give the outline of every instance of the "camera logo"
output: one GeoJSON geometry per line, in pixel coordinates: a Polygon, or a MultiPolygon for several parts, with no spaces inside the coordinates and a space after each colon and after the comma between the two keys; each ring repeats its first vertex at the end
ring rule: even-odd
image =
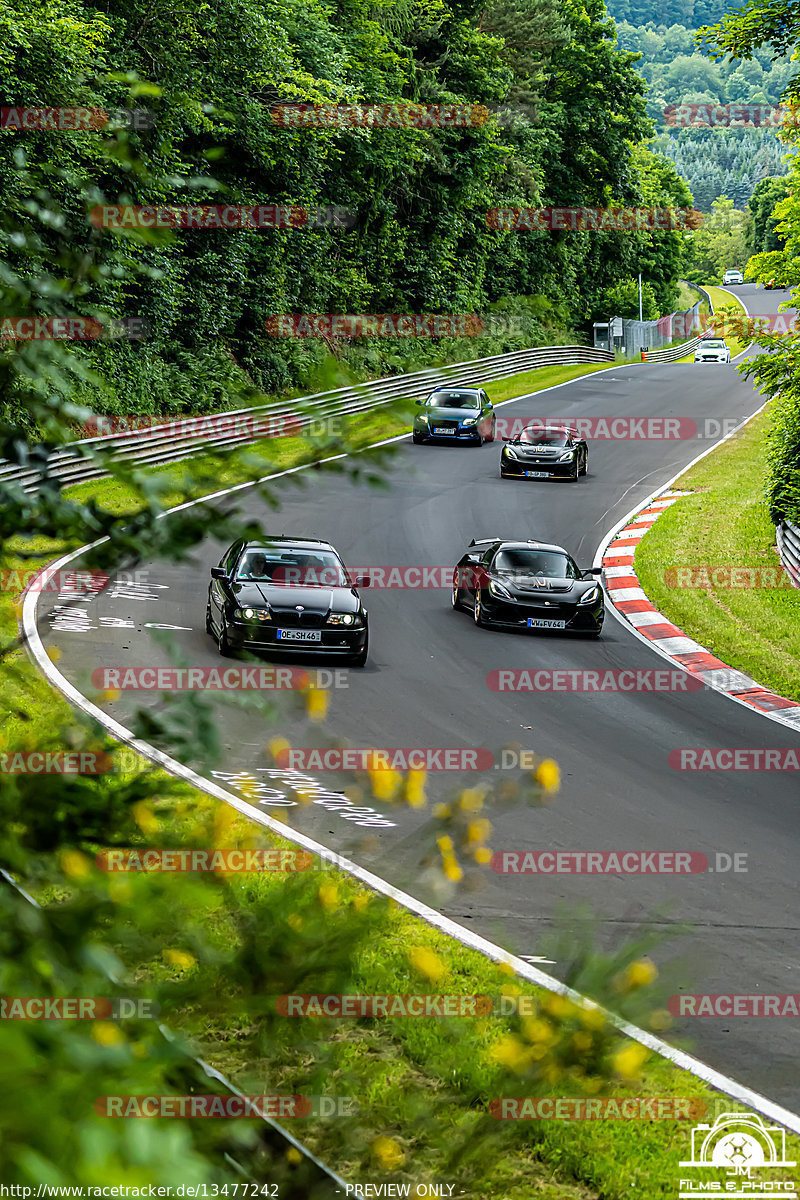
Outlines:
{"type": "Polygon", "coordinates": [[[729,1174],[749,1177],[752,1169],[795,1166],[796,1162],[785,1160],[785,1131],[778,1126],[766,1126],[759,1115],[728,1112],[720,1115],[713,1125],[701,1124],[692,1129],[691,1159],[680,1162],[679,1166],[726,1168],[729,1174]]]}

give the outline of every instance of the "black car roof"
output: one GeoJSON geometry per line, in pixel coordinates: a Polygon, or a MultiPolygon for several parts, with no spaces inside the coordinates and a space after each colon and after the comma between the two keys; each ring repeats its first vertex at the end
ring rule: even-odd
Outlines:
{"type": "Polygon", "coordinates": [[[434,388],[429,394],[430,395],[445,391],[464,392],[475,394],[479,394],[484,389],[477,387],[473,387],[457,385],[441,385],[434,388]]]}
{"type": "Polygon", "coordinates": [[[292,537],[288,535],[277,535],[272,538],[243,542],[241,547],[242,551],[255,549],[267,551],[278,545],[288,548],[317,548],[321,547],[329,549],[336,553],[330,542],[318,539],[292,537]]]}
{"type": "Polygon", "coordinates": [[[538,549],[546,551],[557,552],[568,556],[568,552],[564,547],[557,545],[534,540],[505,540],[496,538],[474,539],[469,546],[494,546],[499,549],[538,549]]]}

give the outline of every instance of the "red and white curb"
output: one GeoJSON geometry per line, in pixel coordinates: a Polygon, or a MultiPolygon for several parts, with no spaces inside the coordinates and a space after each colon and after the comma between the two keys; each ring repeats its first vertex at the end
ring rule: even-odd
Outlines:
{"type": "Polygon", "coordinates": [[[607,595],[615,610],[632,626],[639,637],[651,643],[655,649],[712,688],[787,726],[800,730],[800,704],[763,687],[744,673],[728,665],[669,621],[650,601],[641,586],[633,566],[636,549],[641,539],[664,512],[681,497],[692,493],[667,490],[648,502],[647,506],[617,531],[602,553],[602,566],[607,595]]]}

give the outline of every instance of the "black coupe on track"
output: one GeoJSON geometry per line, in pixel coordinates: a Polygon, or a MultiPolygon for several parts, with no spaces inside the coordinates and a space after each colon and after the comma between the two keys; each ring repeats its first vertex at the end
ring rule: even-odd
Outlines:
{"type": "Polygon", "coordinates": [[[525,631],[536,630],[574,631],[596,636],[600,634],[604,618],[604,604],[602,588],[595,576],[600,575],[601,568],[581,570],[563,547],[533,541],[508,541],[498,538],[474,539],[454,570],[452,596],[453,609],[470,609],[476,625],[525,631]]]}
{"type": "Polygon", "coordinates": [[[588,460],[588,445],[571,427],[535,422],[525,428],[514,439],[506,439],[501,455],[500,477],[549,478],[553,476],[559,476],[575,481],[579,475],[587,474],[588,460]]]}
{"type": "Polygon", "coordinates": [[[206,612],[206,632],[216,640],[221,655],[227,656],[236,649],[265,650],[271,652],[312,652],[346,659],[347,664],[363,668],[368,656],[368,619],[357,588],[369,586],[369,578],[351,580],[340,557],[329,542],[278,536],[258,542],[236,541],[212,570],[206,612]]]}

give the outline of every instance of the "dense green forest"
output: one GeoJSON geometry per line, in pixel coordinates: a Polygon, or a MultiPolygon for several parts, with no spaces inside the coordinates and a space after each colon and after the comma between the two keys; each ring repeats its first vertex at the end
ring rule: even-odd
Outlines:
{"type": "MultiPolygon", "coordinates": [[[[224,405],[239,383],[269,392],[307,384],[330,349],[361,378],[406,368],[413,360],[466,358],[515,347],[508,338],[392,344],[369,339],[343,345],[266,336],[265,319],[274,313],[469,313],[513,307],[531,315],[526,344],[578,336],[640,268],[659,313],[672,310],[686,250],[680,233],[502,232],[487,227],[486,210],[499,205],[687,205],[690,195],[671,165],[642,145],[650,133],[641,77],[616,39],[602,2],[494,0],[488,5],[450,0],[405,0],[403,4],[357,0],[289,0],[268,10],[240,0],[166,13],[145,2],[46,0],[29,13],[0,3],[0,62],[6,95],[25,105],[148,106],[153,127],[116,139],[106,132],[0,131],[0,185],[7,200],[0,230],[5,258],[24,275],[31,266],[18,238],[39,239],[38,254],[56,261],[66,248],[85,254],[84,310],[145,319],[151,332],[147,341],[75,347],[99,372],[100,384],[85,384],[79,397],[102,411],[191,409],[224,405]],[[153,232],[146,248],[90,224],[86,213],[102,203],[338,205],[353,214],[351,227],[153,232]],[[276,104],[384,103],[403,100],[424,103],[536,104],[537,118],[442,129],[282,128],[270,116],[276,104]],[[60,220],[31,233],[37,189],[57,199],[60,220]],[[125,263],[116,269],[97,266],[115,238],[125,263]]],[[[58,313],[57,298],[31,288],[30,311],[58,313]]]]}
{"type": "MultiPolygon", "coordinates": [[[[652,149],[672,159],[679,174],[689,182],[697,208],[708,213],[716,197],[727,196],[742,210],[760,179],[787,174],[786,148],[771,130],[756,128],[666,128],[663,111],[670,105],[691,103],[724,104],[780,104],[782,91],[797,72],[787,55],[772,61],[773,51],[767,48],[756,49],[753,58],[716,61],[699,52],[692,29],[678,22],[670,25],[664,23],[672,17],[672,7],[654,13],[654,5],[641,9],[645,23],[637,26],[624,10],[624,4],[610,4],[611,11],[618,19],[617,30],[621,47],[642,55],[637,67],[648,83],[647,112],[656,123],[659,135],[652,149]]],[[[717,13],[702,20],[718,20],[717,13]]]]}

